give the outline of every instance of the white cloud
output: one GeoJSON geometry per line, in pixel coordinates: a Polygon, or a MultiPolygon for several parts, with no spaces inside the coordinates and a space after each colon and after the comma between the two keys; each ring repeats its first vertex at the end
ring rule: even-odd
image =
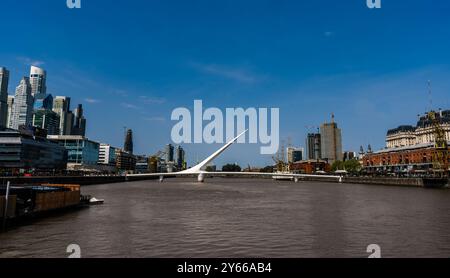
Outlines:
{"type": "Polygon", "coordinates": [[[127,109],[138,109],[140,108],[135,105],[128,103],[121,103],[121,106],[127,109]]]}
{"type": "Polygon", "coordinates": [[[246,69],[238,67],[234,68],[220,65],[212,64],[208,64],[192,63],[191,65],[196,69],[204,73],[221,77],[233,80],[238,82],[245,83],[249,83],[249,84],[258,82],[260,79],[260,77],[246,69]]]}
{"type": "Polygon", "coordinates": [[[17,60],[26,65],[30,65],[39,67],[40,66],[44,65],[45,63],[44,61],[32,59],[32,58],[20,56],[21,57],[17,57],[17,60]]]}
{"type": "Polygon", "coordinates": [[[100,102],[100,100],[89,98],[85,98],[84,101],[91,104],[95,104],[100,102]]]}
{"type": "Polygon", "coordinates": [[[145,121],[154,122],[164,122],[167,120],[163,117],[145,117],[143,118],[145,121]]]}
{"type": "Polygon", "coordinates": [[[140,95],[139,100],[142,102],[146,104],[162,104],[166,102],[166,99],[157,97],[141,96],[140,95]]]}

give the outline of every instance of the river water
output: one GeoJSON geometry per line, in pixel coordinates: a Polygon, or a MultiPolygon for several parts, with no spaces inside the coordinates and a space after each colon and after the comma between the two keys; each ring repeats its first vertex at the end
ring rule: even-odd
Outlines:
{"type": "Polygon", "coordinates": [[[107,200],[104,205],[57,215],[18,227],[0,235],[0,257],[67,257],[66,249],[69,244],[79,244],[82,257],[249,257],[293,257],[297,258],[322,257],[368,257],[367,246],[373,244],[380,245],[382,257],[450,257],[450,191],[412,188],[324,183],[306,183],[278,182],[270,180],[214,178],[201,185],[193,179],[169,179],[162,183],[150,181],[82,187],[82,193],[107,200]]]}

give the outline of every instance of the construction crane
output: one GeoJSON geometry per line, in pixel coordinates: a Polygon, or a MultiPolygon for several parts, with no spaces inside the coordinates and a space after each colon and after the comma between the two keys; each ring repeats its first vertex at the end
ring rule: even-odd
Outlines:
{"type": "Polygon", "coordinates": [[[158,165],[159,165],[162,158],[162,156],[166,154],[166,152],[160,151],[158,151],[158,152],[151,156],[150,155],[148,163],[149,171],[150,173],[154,173],[158,172],[158,165]]]}
{"type": "Polygon", "coordinates": [[[428,112],[428,118],[430,121],[433,129],[434,141],[435,141],[434,146],[435,149],[432,156],[433,169],[435,173],[440,173],[446,175],[448,174],[449,165],[448,158],[449,160],[448,148],[448,144],[446,138],[445,132],[441,124],[441,119],[442,115],[441,112],[437,113],[433,109],[433,108],[431,80],[428,81],[429,92],[430,108],[430,112],[428,112]]]}
{"type": "Polygon", "coordinates": [[[280,148],[276,155],[276,158],[274,155],[272,158],[275,163],[276,167],[278,172],[289,172],[289,166],[287,162],[286,163],[285,146],[285,141],[283,140],[280,148]]]}
{"type": "Polygon", "coordinates": [[[441,125],[440,117],[438,118],[435,111],[431,111],[428,113],[428,117],[432,124],[435,143],[434,145],[435,149],[433,153],[433,170],[436,172],[440,172],[447,173],[449,165],[448,162],[448,144],[446,139],[445,132],[441,125]]]}

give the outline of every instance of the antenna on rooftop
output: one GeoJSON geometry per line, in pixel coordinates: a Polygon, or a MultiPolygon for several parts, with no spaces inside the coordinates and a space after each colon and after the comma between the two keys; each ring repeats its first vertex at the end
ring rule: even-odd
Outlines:
{"type": "Polygon", "coordinates": [[[432,89],[431,80],[428,80],[428,87],[429,95],[430,107],[430,111],[434,110],[433,109],[432,94],[432,89]]]}

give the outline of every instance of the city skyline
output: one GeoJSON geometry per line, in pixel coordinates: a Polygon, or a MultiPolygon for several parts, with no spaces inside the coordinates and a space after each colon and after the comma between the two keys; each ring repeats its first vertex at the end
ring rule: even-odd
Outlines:
{"type": "MultiPolygon", "coordinates": [[[[170,142],[170,113],[175,107],[190,105],[194,99],[203,99],[207,106],[226,107],[280,107],[281,139],[294,138],[293,146],[305,147],[306,134],[310,132],[305,126],[318,126],[328,121],[332,113],[336,114],[336,121],[342,130],[343,151],[358,151],[360,146],[371,144],[374,150],[384,147],[386,131],[402,124],[414,124],[414,116],[430,109],[427,80],[432,80],[433,103],[435,108],[450,109],[448,92],[450,85],[447,79],[450,69],[445,63],[449,58],[449,31],[441,24],[450,5],[443,2],[430,5],[425,1],[411,1],[408,7],[398,3],[388,3],[379,11],[366,9],[365,4],[327,2],[328,6],[320,10],[321,16],[317,19],[318,3],[288,3],[275,5],[268,1],[248,1],[238,5],[198,2],[191,7],[179,1],[179,10],[162,3],[135,1],[137,5],[114,4],[101,22],[96,22],[101,5],[93,7],[86,3],[81,10],[70,10],[46,0],[30,4],[39,18],[39,10],[47,9],[52,15],[33,23],[47,35],[42,39],[32,32],[23,38],[0,46],[0,65],[10,70],[9,94],[11,94],[31,65],[43,67],[47,72],[47,94],[71,96],[75,103],[83,103],[89,123],[87,137],[121,147],[123,140],[123,125],[134,130],[135,153],[154,154],[170,142]],[[111,22],[124,13],[124,24],[112,33],[109,29],[111,22]],[[131,13],[137,18],[150,18],[148,22],[133,23],[130,18],[131,13]],[[38,42],[47,39],[50,43],[34,43],[27,46],[26,41],[38,42]],[[419,17],[424,19],[421,23],[413,20],[419,17]],[[362,23],[349,26],[350,21],[362,23]],[[169,19],[158,14],[170,14],[169,19]]],[[[257,145],[238,145],[216,163],[237,162],[245,166],[250,158],[258,167],[271,163],[270,156],[260,157],[257,145]]],[[[29,29],[33,19],[20,21],[16,19],[24,4],[19,2],[6,0],[8,14],[0,13],[9,23],[4,35],[10,37],[21,29],[29,29]]],[[[217,146],[184,145],[190,165],[207,154],[217,146]]]]}

